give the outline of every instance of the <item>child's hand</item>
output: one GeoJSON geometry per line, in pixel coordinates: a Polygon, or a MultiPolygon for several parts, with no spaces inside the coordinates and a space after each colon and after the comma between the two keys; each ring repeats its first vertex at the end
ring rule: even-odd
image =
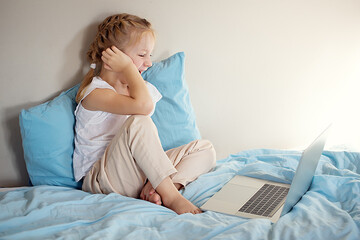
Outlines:
{"type": "Polygon", "coordinates": [[[130,57],[114,46],[110,47],[112,48],[107,48],[106,50],[102,52],[102,56],[101,59],[103,60],[104,64],[104,68],[111,71],[120,72],[124,71],[129,65],[130,67],[133,63],[130,57]]]}

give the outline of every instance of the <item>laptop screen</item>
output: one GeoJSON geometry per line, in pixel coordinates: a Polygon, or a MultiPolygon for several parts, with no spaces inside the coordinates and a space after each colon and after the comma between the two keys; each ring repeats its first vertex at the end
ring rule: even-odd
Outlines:
{"type": "Polygon", "coordinates": [[[296,171],[287,197],[281,215],[288,213],[292,208],[301,198],[305,194],[309,188],[311,184],[313,177],[324,147],[330,126],[326,128],[308,148],[303,152],[296,171]]]}

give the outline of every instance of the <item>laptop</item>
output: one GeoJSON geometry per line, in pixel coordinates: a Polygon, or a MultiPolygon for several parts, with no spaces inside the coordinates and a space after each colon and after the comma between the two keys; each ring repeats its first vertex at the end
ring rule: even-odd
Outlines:
{"type": "Polygon", "coordinates": [[[310,186],[317,166],[323,150],[330,126],[328,126],[315,140],[311,145],[306,148],[303,152],[291,184],[286,184],[250,177],[237,175],[224,185],[222,189],[211,197],[205,204],[200,207],[203,210],[207,210],[249,218],[265,218],[270,220],[274,223],[282,216],[290,211],[301,198],[306,193],[310,186]]]}

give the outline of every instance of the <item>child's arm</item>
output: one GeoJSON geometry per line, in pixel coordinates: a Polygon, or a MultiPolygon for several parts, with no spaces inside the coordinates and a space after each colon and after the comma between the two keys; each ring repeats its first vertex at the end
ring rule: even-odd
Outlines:
{"type": "Polygon", "coordinates": [[[150,95],[145,83],[138,70],[130,58],[120,50],[115,47],[112,47],[103,52],[102,60],[103,60],[105,69],[119,74],[122,79],[126,79],[126,83],[128,84],[130,96],[121,95],[109,89],[96,89],[89,94],[83,101],[83,106],[89,110],[97,110],[125,115],[132,115],[136,114],[145,115],[150,114],[154,106],[150,95]]]}

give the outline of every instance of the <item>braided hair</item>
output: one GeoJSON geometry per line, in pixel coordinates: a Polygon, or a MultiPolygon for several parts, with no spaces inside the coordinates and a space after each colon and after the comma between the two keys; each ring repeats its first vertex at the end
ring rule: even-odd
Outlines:
{"type": "Polygon", "coordinates": [[[83,96],[87,87],[91,82],[94,76],[98,75],[100,72],[102,64],[101,56],[103,51],[112,46],[115,46],[119,49],[123,51],[126,47],[131,46],[139,41],[141,37],[144,33],[149,32],[154,36],[154,32],[152,28],[150,23],[145,19],[138,17],[134,15],[124,13],[122,14],[118,14],[107,17],[98,27],[98,31],[94,40],[90,45],[87,54],[87,58],[90,63],[96,63],[96,69],[91,68],[82,81],[76,97],[76,102],[79,103],[83,96]]]}

